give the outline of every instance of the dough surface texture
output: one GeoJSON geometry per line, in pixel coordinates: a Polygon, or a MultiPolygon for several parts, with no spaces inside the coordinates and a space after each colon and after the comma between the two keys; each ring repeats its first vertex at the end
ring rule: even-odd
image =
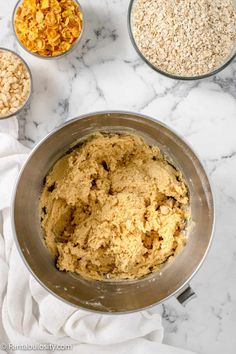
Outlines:
{"type": "Polygon", "coordinates": [[[41,223],[44,232],[46,245],[56,258],[56,264],[59,270],[74,272],[86,278],[101,279],[136,279],[146,275],[156,270],[183,247],[186,241],[184,230],[189,214],[189,206],[188,191],[181,173],[170,164],[161,153],[158,147],[147,145],[139,136],[128,134],[112,134],[98,133],[89,138],[81,145],[63,157],[57,162],[47,176],[40,200],[41,223]]]}

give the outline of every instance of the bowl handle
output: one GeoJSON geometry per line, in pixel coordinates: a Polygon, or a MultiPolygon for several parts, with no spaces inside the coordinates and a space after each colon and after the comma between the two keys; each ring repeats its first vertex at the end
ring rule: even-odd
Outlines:
{"type": "Polygon", "coordinates": [[[186,306],[187,303],[191,300],[197,297],[195,293],[189,284],[186,285],[180,290],[181,291],[177,293],[176,298],[181,305],[186,306]]]}

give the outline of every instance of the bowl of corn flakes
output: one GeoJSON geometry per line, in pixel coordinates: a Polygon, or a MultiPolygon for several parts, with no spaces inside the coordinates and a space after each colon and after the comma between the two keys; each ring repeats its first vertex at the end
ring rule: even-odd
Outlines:
{"type": "Polygon", "coordinates": [[[14,33],[19,44],[28,52],[40,58],[47,59],[51,59],[61,57],[72,51],[80,41],[82,34],[84,25],[82,8],[81,7],[77,0],[19,0],[16,5],[13,14],[12,20],[14,33]]]}

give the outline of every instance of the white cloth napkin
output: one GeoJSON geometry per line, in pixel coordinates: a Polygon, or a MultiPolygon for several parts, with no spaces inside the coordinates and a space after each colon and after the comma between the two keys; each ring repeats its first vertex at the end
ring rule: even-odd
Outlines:
{"type": "MultiPolygon", "coordinates": [[[[0,122],[0,306],[1,310],[0,323],[0,343],[10,343],[14,346],[27,345],[35,346],[49,343],[57,345],[72,345],[68,350],[62,351],[58,349],[54,353],[107,354],[145,354],[149,353],[170,354],[191,354],[191,353],[162,344],[163,330],[161,323],[161,318],[159,314],[151,314],[146,311],[125,315],[101,315],[79,310],[62,302],[47,292],[30,274],[20,257],[13,240],[10,219],[10,207],[12,190],[21,166],[30,151],[17,141],[18,127],[16,119],[11,119],[0,122]]],[[[30,353],[50,353],[53,349],[44,351],[40,350],[28,351],[30,353]]],[[[27,353],[19,349],[16,353],[27,353]]]]}

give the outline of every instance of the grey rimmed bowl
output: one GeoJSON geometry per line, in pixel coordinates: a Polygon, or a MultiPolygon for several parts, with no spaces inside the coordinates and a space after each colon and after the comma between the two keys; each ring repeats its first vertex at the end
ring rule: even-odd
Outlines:
{"type": "MultiPolygon", "coordinates": [[[[137,0],[130,0],[128,11],[128,30],[131,41],[132,44],[134,48],[143,61],[149,65],[152,69],[161,74],[169,78],[173,79],[186,81],[204,79],[212,76],[215,75],[224,69],[235,59],[236,55],[236,42],[232,51],[222,64],[208,73],[202,75],[190,76],[184,76],[171,74],[167,72],[162,70],[150,62],[144,55],[139,48],[136,42],[135,37],[133,33],[132,22],[133,8],[137,0]]],[[[236,8],[236,0],[233,0],[235,5],[236,8]]]]}
{"type": "MultiPolygon", "coordinates": [[[[112,111],[87,114],[70,121],[47,136],[34,148],[21,171],[15,189],[12,207],[12,224],[18,249],[25,263],[35,278],[50,292],[67,303],[92,311],[118,313],[130,312],[140,310],[162,302],[172,295],[179,294],[184,290],[189,281],[199,268],[205,258],[211,242],[214,222],[214,208],[212,192],[207,176],[198,158],[186,142],[165,125],[151,118],[136,113],[112,111]],[[175,166],[181,170],[187,182],[190,195],[190,204],[192,216],[187,232],[189,238],[186,246],[180,254],[171,262],[166,263],[161,270],[135,281],[97,281],[85,279],[78,275],[58,271],[55,265],[55,261],[51,256],[43,241],[43,233],[40,225],[39,206],[39,199],[45,177],[57,160],[65,154],[72,145],[84,140],[88,135],[97,131],[110,132],[128,132],[140,135],[149,144],[158,145],[164,154],[170,158],[175,166]]],[[[186,297],[186,293],[178,297],[182,301],[186,297]]]]}
{"type": "Polygon", "coordinates": [[[61,54],[53,56],[43,56],[36,53],[32,52],[27,48],[25,47],[18,37],[18,36],[15,29],[14,21],[16,12],[18,8],[23,1],[24,0],[18,0],[13,11],[12,18],[12,28],[16,39],[19,45],[26,51],[30,54],[38,58],[48,60],[56,59],[61,58],[66,56],[72,52],[76,49],[82,37],[84,30],[84,13],[82,8],[81,5],[78,0],[74,0],[78,5],[83,17],[82,28],[80,35],[74,43],[69,50],[61,54]]]}
{"type": "Polygon", "coordinates": [[[10,52],[20,59],[24,65],[29,75],[30,81],[30,89],[28,97],[24,104],[18,108],[15,112],[11,113],[8,115],[4,116],[0,116],[0,120],[3,119],[7,119],[12,117],[18,114],[24,109],[27,107],[31,99],[33,90],[33,83],[32,74],[30,69],[28,65],[22,57],[18,54],[12,50],[8,49],[9,48],[0,47],[0,51],[10,52]]]}

